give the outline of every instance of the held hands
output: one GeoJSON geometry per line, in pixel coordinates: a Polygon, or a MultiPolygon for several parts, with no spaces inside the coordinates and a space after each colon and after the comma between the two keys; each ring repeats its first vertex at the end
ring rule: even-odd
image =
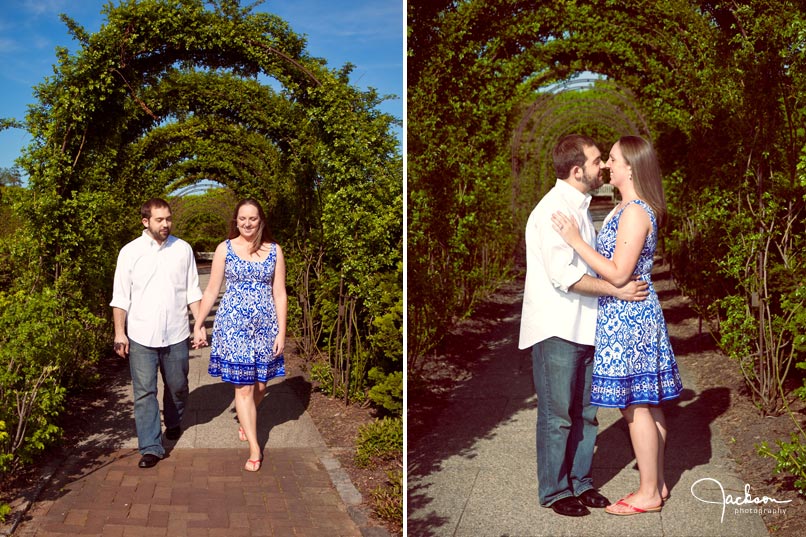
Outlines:
{"type": "Polygon", "coordinates": [[[581,239],[578,223],[573,219],[558,211],[553,214],[551,218],[553,229],[559,233],[566,243],[573,246],[575,242],[581,239]]]}
{"type": "Polygon", "coordinates": [[[193,349],[199,349],[203,347],[208,346],[206,329],[203,325],[199,327],[194,327],[194,330],[192,346],[193,349]]]}

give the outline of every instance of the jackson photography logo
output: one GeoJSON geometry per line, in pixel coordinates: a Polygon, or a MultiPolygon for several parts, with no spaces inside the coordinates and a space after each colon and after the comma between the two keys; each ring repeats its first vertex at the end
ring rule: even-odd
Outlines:
{"type": "MultiPolygon", "coordinates": [[[[778,505],[790,503],[793,500],[780,500],[766,496],[759,497],[755,497],[751,495],[749,484],[745,484],[743,496],[734,496],[730,494],[726,494],[724,487],[718,480],[711,478],[700,478],[692,484],[690,490],[693,497],[704,503],[717,504],[722,506],[721,524],[724,521],[725,512],[730,504],[735,515],[748,514],[785,514],[787,509],[778,505]],[[721,496],[716,499],[708,499],[700,497],[695,489],[701,482],[711,482],[717,485],[721,496]]],[[[714,494],[707,494],[709,498],[714,496],[714,494]]]]}

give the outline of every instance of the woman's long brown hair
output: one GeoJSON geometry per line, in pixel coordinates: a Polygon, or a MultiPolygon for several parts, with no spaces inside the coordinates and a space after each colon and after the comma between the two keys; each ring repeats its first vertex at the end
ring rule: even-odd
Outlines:
{"type": "Polygon", "coordinates": [[[666,220],[667,209],[662,182],[661,172],[656,154],[650,142],[639,136],[624,136],[619,139],[618,143],[626,162],[631,166],[632,178],[636,192],[640,198],[647,202],[654,211],[659,229],[666,220]]]}

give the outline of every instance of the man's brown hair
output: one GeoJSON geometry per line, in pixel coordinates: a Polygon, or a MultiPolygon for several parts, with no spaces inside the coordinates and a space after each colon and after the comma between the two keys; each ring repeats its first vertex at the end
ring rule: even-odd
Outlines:
{"type": "Polygon", "coordinates": [[[583,135],[573,134],[565,136],[558,141],[552,153],[554,167],[557,179],[566,179],[575,165],[583,169],[586,161],[586,157],[584,151],[584,147],[596,147],[596,144],[592,138],[583,135]]]}
{"type": "Polygon", "coordinates": [[[151,198],[144,203],[141,208],[140,212],[143,219],[150,220],[152,212],[155,209],[167,208],[170,212],[171,208],[167,201],[161,198],[151,198]]]}

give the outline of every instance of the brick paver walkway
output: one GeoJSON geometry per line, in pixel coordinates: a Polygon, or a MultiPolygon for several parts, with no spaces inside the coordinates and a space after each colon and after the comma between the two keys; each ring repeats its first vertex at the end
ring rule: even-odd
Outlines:
{"type": "Polygon", "coordinates": [[[51,537],[68,535],[123,536],[194,536],[360,536],[361,532],[351,518],[314,450],[303,448],[266,449],[263,467],[255,473],[242,470],[247,451],[243,449],[175,449],[154,468],[141,469],[136,465],[140,457],[136,450],[121,450],[104,460],[96,461],[94,467],[75,469],[63,468],[53,481],[69,481],[58,490],[46,490],[14,534],[20,537],[51,537]],[[70,475],[73,470],[78,472],[77,476],[70,475]]]}

